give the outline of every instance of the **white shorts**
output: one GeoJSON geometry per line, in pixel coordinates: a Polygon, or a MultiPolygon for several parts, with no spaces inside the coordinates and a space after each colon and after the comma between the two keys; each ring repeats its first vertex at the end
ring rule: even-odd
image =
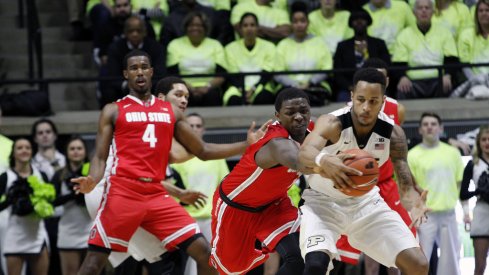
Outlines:
{"type": "Polygon", "coordinates": [[[397,255],[403,250],[419,246],[412,233],[397,213],[389,208],[378,192],[378,188],[376,186],[372,191],[360,197],[342,198],[334,198],[310,189],[305,190],[303,196],[305,203],[301,208],[302,218],[300,233],[300,243],[301,253],[304,258],[307,253],[315,251],[323,251],[336,258],[338,253],[335,245],[341,234],[347,235],[351,245],[360,250],[378,262],[389,267],[396,267],[395,263],[397,255]]]}
{"type": "MultiPolygon", "coordinates": [[[[129,241],[128,249],[128,253],[116,252],[111,252],[109,259],[110,262],[115,268],[130,256],[139,261],[145,259],[151,263],[155,262],[161,259],[160,256],[167,251],[161,244],[157,237],[140,227],[136,231],[129,241]]],[[[92,219],[96,217],[99,206],[102,199],[104,188],[105,180],[101,180],[91,192],[85,195],[85,200],[88,212],[92,219]]]]}

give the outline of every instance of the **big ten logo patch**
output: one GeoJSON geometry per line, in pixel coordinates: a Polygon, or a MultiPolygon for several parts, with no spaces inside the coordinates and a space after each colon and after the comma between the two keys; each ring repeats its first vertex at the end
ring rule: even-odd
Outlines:
{"type": "Polygon", "coordinates": [[[307,248],[308,246],[308,248],[314,246],[316,246],[318,243],[326,241],[324,240],[326,239],[322,236],[316,235],[318,236],[312,236],[308,238],[307,248]]]}
{"type": "Polygon", "coordinates": [[[92,239],[94,239],[97,233],[97,232],[96,228],[92,228],[90,232],[89,238],[92,239]]]}

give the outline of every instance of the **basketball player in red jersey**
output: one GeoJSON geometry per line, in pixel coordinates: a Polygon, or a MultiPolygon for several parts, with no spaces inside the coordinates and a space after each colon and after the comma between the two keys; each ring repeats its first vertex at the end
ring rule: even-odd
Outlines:
{"type": "MultiPolygon", "coordinates": [[[[162,245],[169,251],[179,248],[184,250],[198,263],[198,274],[217,274],[216,270],[208,265],[210,252],[208,243],[199,233],[196,224],[179,204],[169,196],[160,182],[164,177],[164,169],[167,165],[173,136],[193,154],[201,159],[212,159],[227,156],[232,152],[239,154],[248,145],[244,141],[241,147],[233,146],[220,146],[204,143],[194,133],[185,121],[182,113],[178,108],[151,95],[151,79],[153,72],[149,56],[144,51],[134,50],[124,57],[124,76],[128,81],[129,95],[115,103],[106,105],[101,114],[96,142],[96,151],[91,163],[89,176],[72,179],[77,185],[76,190],[83,193],[90,192],[103,175],[111,141],[114,149],[114,163],[107,181],[102,202],[89,237],[89,250],[78,274],[99,274],[104,266],[111,251],[126,252],[129,240],[137,227],[141,226],[160,240],[162,245]]],[[[258,133],[255,139],[260,138],[258,133]]]]}
{"type": "Polygon", "coordinates": [[[310,105],[306,94],[301,90],[294,88],[289,88],[280,92],[275,103],[275,114],[277,121],[270,125],[264,137],[249,147],[239,162],[228,176],[222,182],[213,197],[212,224],[213,238],[211,242],[212,247],[211,264],[217,268],[220,274],[243,274],[266,261],[269,252],[276,250],[282,257],[284,264],[279,270],[277,274],[302,274],[304,265],[299,250],[297,233],[300,222],[300,216],[287,194],[288,189],[298,177],[297,166],[299,147],[305,137],[310,118],[310,105]],[[258,240],[260,248],[254,247],[258,240]]]}

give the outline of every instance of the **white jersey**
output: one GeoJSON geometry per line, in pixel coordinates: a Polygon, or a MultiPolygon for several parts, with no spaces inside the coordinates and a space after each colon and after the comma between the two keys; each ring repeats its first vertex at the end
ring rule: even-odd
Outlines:
{"type": "MultiPolygon", "coordinates": [[[[370,153],[378,162],[379,167],[381,166],[389,160],[390,150],[390,139],[395,122],[384,113],[380,111],[377,120],[370,134],[365,139],[358,139],[355,134],[351,114],[351,107],[348,106],[330,113],[339,119],[342,125],[342,130],[338,142],[332,144],[328,142],[321,152],[325,152],[329,154],[337,154],[349,149],[360,148],[370,153]]],[[[351,197],[341,192],[335,188],[332,180],[323,177],[318,174],[313,174],[308,177],[308,182],[311,188],[317,191],[332,197],[341,198],[347,198],[351,197]]]]}

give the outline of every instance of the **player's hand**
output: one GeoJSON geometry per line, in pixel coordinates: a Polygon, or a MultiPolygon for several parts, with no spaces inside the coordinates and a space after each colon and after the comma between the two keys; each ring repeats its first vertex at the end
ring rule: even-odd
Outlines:
{"type": "Polygon", "coordinates": [[[443,91],[445,94],[449,94],[450,93],[452,89],[452,85],[451,76],[449,75],[444,75],[442,80],[443,86],[443,91]]]}
{"type": "Polygon", "coordinates": [[[360,176],[363,174],[357,170],[344,165],[343,161],[354,156],[350,154],[340,154],[338,155],[327,155],[323,156],[320,162],[321,166],[314,169],[323,177],[331,179],[334,183],[334,187],[340,190],[348,193],[348,190],[355,186],[348,175],[356,175],[360,176]]]}
{"type": "Polygon", "coordinates": [[[423,223],[427,221],[427,216],[426,214],[432,209],[430,209],[426,206],[426,202],[428,191],[424,190],[414,204],[410,211],[410,213],[412,221],[411,225],[408,227],[411,228],[413,227],[417,228],[423,223]]]}
{"type": "Polygon", "coordinates": [[[204,194],[200,192],[192,190],[184,190],[179,197],[180,201],[186,204],[191,205],[198,209],[204,207],[206,200],[208,197],[204,194]]]}
{"type": "Polygon", "coordinates": [[[91,192],[95,187],[97,183],[93,179],[90,175],[85,177],[80,177],[71,179],[71,182],[74,183],[73,190],[74,190],[76,194],[82,193],[85,194],[91,192]]]}
{"type": "Polygon", "coordinates": [[[258,130],[254,131],[256,123],[253,121],[249,128],[247,132],[247,141],[248,145],[250,145],[256,142],[264,136],[266,132],[268,127],[272,122],[271,118],[270,120],[269,120],[263,124],[261,126],[258,130]]]}

